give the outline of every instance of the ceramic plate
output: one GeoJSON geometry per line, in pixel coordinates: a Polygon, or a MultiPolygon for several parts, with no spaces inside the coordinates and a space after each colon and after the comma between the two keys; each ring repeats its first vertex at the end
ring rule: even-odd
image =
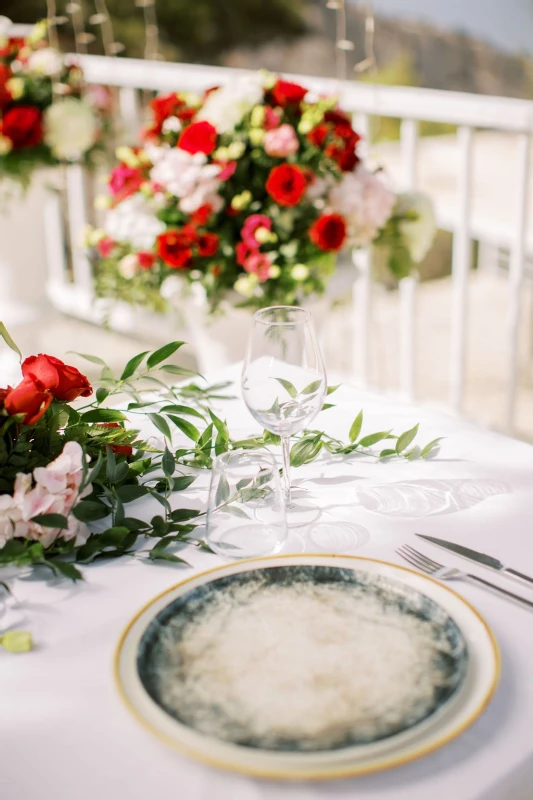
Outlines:
{"type": "Polygon", "coordinates": [[[407,762],[442,745],[465,729],[482,711],[495,689],[499,668],[498,651],[490,631],[477,613],[454,592],[425,576],[391,564],[356,557],[296,555],[257,559],[232,564],[192,577],[155,599],[132,620],[118,647],[116,661],[118,684],[128,706],[151,730],[186,753],[222,767],[278,778],[330,778],[372,771],[407,762]]]}

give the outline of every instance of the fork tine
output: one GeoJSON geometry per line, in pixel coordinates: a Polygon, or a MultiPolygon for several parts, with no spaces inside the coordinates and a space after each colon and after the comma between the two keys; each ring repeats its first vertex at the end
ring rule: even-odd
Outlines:
{"type": "Polygon", "coordinates": [[[423,572],[430,575],[433,570],[431,570],[425,565],[416,560],[412,557],[405,551],[400,547],[396,552],[406,561],[410,564],[423,572]]]}
{"type": "Polygon", "coordinates": [[[429,571],[433,571],[433,568],[427,563],[425,559],[421,557],[417,552],[413,552],[408,546],[404,545],[399,548],[403,555],[408,556],[411,560],[411,562],[416,562],[419,566],[424,567],[429,571]]]}
{"type": "Polygon", "coordinates": [[[422,559],[430,566],[434,569],[439,569],[443,565],[431,559],[420,552],[416,550],[412,547],[406,544],[405,547],[408,551],[422,559]]]}

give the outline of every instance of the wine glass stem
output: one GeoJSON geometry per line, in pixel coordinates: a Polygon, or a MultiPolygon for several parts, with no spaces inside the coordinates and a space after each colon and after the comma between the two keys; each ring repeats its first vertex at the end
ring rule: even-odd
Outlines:
{"type": "Polygon", "coordinates": [[[290,436],[281,437],[281,441],[283,464],[283,487],[285,503],[288,508],[291,502],[291,491],[290,468],[290,436]]]}

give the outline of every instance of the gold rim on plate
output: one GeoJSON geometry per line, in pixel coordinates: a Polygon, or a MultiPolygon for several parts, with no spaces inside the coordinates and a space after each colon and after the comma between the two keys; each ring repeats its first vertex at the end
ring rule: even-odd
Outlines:
{"type": "Polygon", "coordinates": [[[158,594],[143,606],[130,621],[120,636],[114,655],[114,679],[119,694],[126,707],[139,723],[159,739],[179,752],[211,766],[247,776],[275,779],[319,781],[352,777],[380,772],[409,763],[435,751],[459,736],[477,720],[491,701],[501,676],[501,660],[499,647],[492,629],[475,607],[455,591],[431,577],[404,566],[376,559],[359,556],[321,553],[307,554],[286,554],[245,559],[238,562],[231,562],[196,573],[158,594]],[[146,720],[129,697],[124,687],[120,673],[120,659],[125,642],[134,625],[150,607],[166,596],[194,581],[240,565],[265,563],[292,558],[306,560],[316,558],[347,560],[360,563],[372,563],[408,573],[437,586],[454,597],[474,615],[484,630],[491,645],[494,662],[494,670],[491,682],[479,704],[469,716],[446,734],[425,745],[396,756],[385,756],[370,764],[341,765],[315,769],[291,771],[245,766],[213,757],[177,741],[146,720]]]}

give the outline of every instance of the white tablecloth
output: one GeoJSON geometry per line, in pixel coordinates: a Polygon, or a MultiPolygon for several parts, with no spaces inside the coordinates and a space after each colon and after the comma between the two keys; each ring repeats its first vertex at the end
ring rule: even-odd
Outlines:
{"type": "MultiPolygon", "coordinates": [[[[503,665],[501,683],[487,711],[467,732],[439,751],[414,763],[379,774],[324,784],[292,784],[255,780],[211,769],[179,755],[154,738],[133,719],[120,701],[113,682],[112,659],[118,638],[133,614],[154,596],[192,573],[186,568],[148,563],[132,557],[84,568],[85,582],[76,584],[17,579],[11,584],[19,603],[17,626],[32,630],[36,643],[35,651],[20,656],[0,652],[0,799],[5,800],[234,800],[318,800],[324,798],[386,800],[531,800],[533,793],[533,613],[478,587],[458,582],[454,587],[478,608],[492,627],[501,646],[503,665]]],[[[439,435],[447,437],[436,460],[382,464],[364,457],[336,463],[324,459],[294,472],[294,479],[313,478],[309,486],[317,491],[333,516],[364,527],[370,538],[355,554],[401,563],[394,551],[401,542],[417,543],[423,551],[464,567],[466,563],[415,539],[415,531],[462,542],[505,559],[510,565],[533,574],[533,448],[432,411],[413,407],[345,386],[334,396],[338,408],[324,413],[319,422],[331,433],[344,436],[360,406],[365,408],[365,429],[370,432],[394,426],[399,432],[419,421],[424,443],[439,435]]],[[[219,405],[233,430],[253,432],[253,425],[240,400],[219,405]]],[[[198,572],[218,564],[218,557],[189,548],[184,555],[198,572]]],[[[205,501],[205,481],[187,491],[188,504],[199,506],[205,501]]],[[[135,516],[153,511],[142,500],[135,516]]],[[[225,370],[223,376],[237,375],[236,370],[225,370]]],[[[522,589],[533,600],[533,590],[522,589]]],[[[183,493],[176,502],[185,505],[183,493]]]]}

